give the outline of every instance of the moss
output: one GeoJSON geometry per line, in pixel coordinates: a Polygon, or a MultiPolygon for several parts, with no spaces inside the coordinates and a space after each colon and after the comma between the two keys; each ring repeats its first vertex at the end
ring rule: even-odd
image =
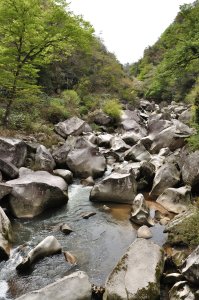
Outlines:
{"type": "Polygon", "coordinates": [[[159,297],[160,292],[159,287],[157,283],[149,283],[148,286],[142,289],[138,290],[138,291],[134,297],[135,298],[130,298],[133,300],[150,300],[148,299],[152,300],[156,300],[160,298],[159,297]]]}

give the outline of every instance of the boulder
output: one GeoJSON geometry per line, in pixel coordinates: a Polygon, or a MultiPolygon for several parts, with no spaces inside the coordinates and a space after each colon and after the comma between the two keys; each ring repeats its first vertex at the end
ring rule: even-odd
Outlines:
{"type": "Polygon", "coordinates": [[[92,129],[90,128],[88,128],[86,122],[82,120],[77,117],[73,117],[66,120],[67,121],[59,122],[59,123],[55,125],[55,131],[64,138],[66,138],[70,135],[77,136],[81,134],[86,131],[88,132],[89,130],[91,133],[92,129]]]}
{"type": "Polygon", "coordinates": [[[155,102],[149,102],[148,100],[142,99],[139,101],[139,104],[140,108],[150,112],[151,110],[152,112],[155,108],[155,102]]]}
{"type": "Polygon", "coordinates": [[[125,143],[122,139],[122,138],[118,136],[114,136],[111,140],[111,150],[114,151],[123,152],[130,148],[130,146],[125,143]]]}
{"type": "Polygon", "coordinates": [[[182,169],[182,178],[184,183],[191,186],[193,191],[199,192],[199,167],[198,169],[199,163],[199,151],[195,151],[195,152],[190,154],[185,158],[184,163],[182,169]]]}
{"type": "Polygon", "coordinates": [[[77,272],[71,274],[60,279],[59,279],[55,282],[39,290],[34,291],[24,295],[16,299],[17,300],[56,300],[90,300],[91,298],[91,285],[88,278],[87,274],[81,271],[77,271],[77,272]]]}
{"type": "Polygon", "coordinates": [[[185,124],[189,125],[193,117],[193,111],[192,113],[191,109],[186,109],[188,110],[183,111],[179,116],[178,120],[185,124]]]}
{"type": "Polygon", "coordinates": [[[48,236],[43,240],[34,248],[26,255],[28,256],[23,257],[21,262],[17,265],[16,269],[20,271],[26,270],[28,268],[36,261],[41,258],[55,254],[60,253],[61,253],[62,248],[60,244],[57,239],[53,236],[48,236]]]}
{"type": "Polygon", "coordinates": [[[169,300],[197,300],[194,295],[187,283],[186,281],[180,281],[174,284],[174,285],[169,292],[169,300]]]}
{"type": "Polygon", "coordinates": [[[73,179],[73,175],[71,171],[69,170],[61,169],[57,169],[53,171],[54,174],[61,177],[62,178],[69,184],[72,183],[73,179]]]}
{"type": "Polygon", "coordinates": [[[83,137],[79,137],[76,142],[74,149],[70,151],[67,157],[67,164],[69,168],[77,177],[84,178],[91,176],[94,178],[102,176],[105,171],[106,167],[106,162],[105,157],[101,154],[99,152],[97,148],[92,144],[87,141],[83,137]]]}
{"type": "Polygon", "coordinates": [[[37,148],[37,149],[35,157],[35,162],[38,169],[47,171],[52,172],[56,165],[54,160],[51,154],[47,148],[45,146],[41,145],[37,148]]]}
{"type": "Polygon", "coordinates": [[[0,208],[0,260],[9,258],[10,250],[9,244],[8,241],[11,240],[12,236],[12,233],[11,224],[8,218],[1,207],[0,208]]]}
{"type": "Polygon", "coordinates": [[[146,160],[144,161],[149,161],[151,158],[150,154],[146,149],[143,144],[138,142],[137,144],[133,146],[128,150],[125,153],[124,159],[127,160],[138,161],[139,162],[146,160]]]}
{"type": "Polygon", "coordinates": [[[54,151],[53,151],[52,155],[57,165],[57,166],[62,167],[66,167],[66,162],[68,154],[74,147],[77,139],[77,137],[71,136],[69,136],[64,144],[60,147],[54,151]]]}
{"type": "Polygon", "coordinates": [[[0,137],[0,158],[3,160],[7,161],[7,162],[12,164],[18,168],[24,165],[27,153],[27,148],[26,143],[19,139],[9,138],[0,137]]]}
{"type": "Polygon", "coordinates": [[[114,167],[113,171],[116,172],[123,174],[127,173],[131,173],[134,174],[136,181],[140,176],[140,170],[141,166],[140,162],[137,162],[129,163],[126,161],[122,162],[124,163],[119,163],[114,165],[114,167]]]}
{"type": "Polygon", "coordinates": [[[142,194],[138,194],[134,199],[132,205],[132,211],[130,220],[134,223],[140,225],[144,225],[153,226],[154,224],[150,216],[150,212],[143,195],[142,194]]]}
{"type": "Polygon", "coordinates": [[[5,183],[0,183],[0,199],[1,199],[5,196],[9,194],[10,194],[11,190],[12,192],[12,187],[9,185],[5,183]]]}
{"type": "Polygon", "coordinates": [[[6,183],[13,187],[13,189],[9,197],[10,206],[13,214],[19,218],[31,218],[38,215],[48,208],[58,207],[66,203],[68,199],[67,192],[67,185],[65,181],[61,178],[57,176],[52,175],[45,171],[37,171],[35,172],[29,169],[25,168],[21,168],[20,171],[19,178],[14,180],[9,181],[6,183]]]}
{"type": "Polygon", "coordinates": [[[137,237],[140,238],[148,239],[152,237],[152,235],[151,231],[148,226],[144,225],[140,227],[137,232],[137,237]]]}
{"type": "Polygon", "coordinates": [[[18,169],[16,166],[9,162],[0,158],[0,171],[2,171],[3,175],[4,175],[9,178],[13,179],[17,177],[18,177],[19,170],[18,169]]]}
{"type": "Polygon", "coordinates": [[[187,258],[185,261],[185,264],[182,270],[182,273],[187,280],[192,283],[198,285],[199,283],[199,245],[187,258]]]}
{"type": "Polygon", "coordinates": [[[94,118],[94,122],[98,125],[104,126],[108,125],[112,122],[112,118],[104,113],[105,112],[100,111],[94,118]]]}
{"type": "Polygon", "coordinates": [[[142,163],[141,161],[140,168],[140,178],[138,179],[145,179],[143,180],[147,183],[147,187],[150,188],[152,187],[153,180],[155,175],[155,168],[154,164],[151,164],[153,163],[147,161],[143,161],[142,163]]]}
{"type": "Polygon", "coordinates": [[[90,176],[86,178],[81,180],[80,183],[84,186],[94,186],[95,182],[92,176],[90,176]]]}
{"type": "Polygon", "coordinates": [[[97,142],[97,144],[101,147],[107,147],[107,148],[111,147],[111,140],[113,137],[113,135],[106,133],[98,135],[97,142]]]}
{"type": "Polygon", "coordinates": [[[118,263],[109,276],[106,282],[105,287],[105,292],[102,300],[113,300],[117,299],[124,300],[131,300],[146,299],[154,300],[159,298],[160,292],[160,278],[163,271],[163,267],[164,263],[162,251],[160,247],[149,240],[143,239],[136,239],[131,245],[125,254],[118,263]]]}
{"type": "Polygon", "coordinates": [[[152,190],[151,189],[150,195],[151,197],[155,197],[158,196],[163,193],[165,189],[176,186],[179,182],[180,180],[180,172],[179,172],[174,164],[165,163],[163,166],[158,169],[156,173],[154,178],[152,190]]]}
{"type": "Polygon", "coordinates": [[[181,213],[187,210],[188,206],[192,203],[190,202],[191,198],[191,188],[188,186],[183,186],[185,187],[175,188],[171,188],[165,189],[163,193],[160,195],[156,201],[157,202],[159,203],[165,208],[169,211],[175,213],[181,213]]]}
{"type": "Polygon", "coordinates": [[[131,204],[135,196],[137,188],[137,185],[134,174],[128,173],[126,173],[122,174],[117,172],[113,172],[108,176],[95,185],[91,191],[90,195],[90,199],[91,201],[106,202],[129,203],[131,204]]]}

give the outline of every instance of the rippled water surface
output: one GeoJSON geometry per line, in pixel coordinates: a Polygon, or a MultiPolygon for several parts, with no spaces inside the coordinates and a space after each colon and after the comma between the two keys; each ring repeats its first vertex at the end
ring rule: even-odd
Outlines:
{"type": "MultiPolygon", "coordinates": [[[[6,262],[0,262],[0,300],[7,299],[13,299],[25,293],[42,287],[58,279],[75,271],[80,270],[87,272],[91,282],[97,285],[104,285],[106,278],[116,263],[136,237],[136,230],[129,221],[130,209],[130,205],[110,204],[106,204],[112,209],[109,211],[103,211],[103,204],[96,204],[89,201],[90,187],[84,187],[78,184],[72,184],[69,188],[69,200],[67,205],[55,210],[47,212],[38,217],[31,220],[13,220],[13,230],[15,233],[15,242],[13,247],[11,259],[6,262]],[[14,251],[17,246],[27,242],[32,247],[36,245],[48,235],[54,235],[59,241],[65,251],[69,251],[77,257],[78,262],[76,266],[72,266],[66,262],[63,253],[42,259],[33,265],[29,273],[23,274],[17,274],[15,268],[17,260],[17,256],[14,251]],[[60,223],[66,223],[75,231],[68,235],[64,235],[58,228],[60,223]],[[83,219],[81,214],[92,211],[97,213],[88,219],[83,219]]],[[[153,240],[162,246],[165,240],[162,226],[157,225],[151,229],[154,235],[153,240]]]]}

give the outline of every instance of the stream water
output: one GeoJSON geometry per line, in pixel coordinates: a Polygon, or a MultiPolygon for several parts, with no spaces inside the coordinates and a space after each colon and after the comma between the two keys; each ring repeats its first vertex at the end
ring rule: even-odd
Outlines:
{"type": "MultiPolygon", "coordinates": [[[[103,203],[97,204],[89,201],[89,196],[91,187],[84,187],[77,182],[69,186],[69,200],[67,205],[55,210],[48,211],[40,216],[29,220],[18,220],[16,219],[12,221],[13,231],[15,234],[13,248],[10,259],[0,263],[0,300],[14,299],[19,296],[30,291],[43,287],[66,275],[78,270],[85,271],[88,275],[91,282],[97,285],[104,285],[106,278],[113,268],[119,259],[125,252],[128,247],[136,238],[136,229],[129,220],[131,205],[107,204],[111,209],[110,211],[103,211],[103,203]],[[20,245],[26,242],[32,247],[36,245],[48,235],[54,235],[61,244],[64,251],[69,251],[77,257],[77,265],[73,266],[66,262],[63,254],[54,255],[40,260],[34,264],[29,272],[24,274],[18,274],[15,268],[18,260],[15,248],[20,245]],[[67,223],[74,231],[69,235],[64,235],[58,228],[60,223],[67,223]],[[81,214],[92,211],[97,213],[88,219],[83,219],[81,214]]],[[[162,245],[166,240],[166,236],[163,232],[163,226],[156,224],[152,229],[153,239],[157,244],[162,245]]]]}

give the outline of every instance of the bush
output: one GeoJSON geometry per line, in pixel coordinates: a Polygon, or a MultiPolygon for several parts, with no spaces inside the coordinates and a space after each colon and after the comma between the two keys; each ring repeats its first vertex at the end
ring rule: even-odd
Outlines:
{"type": "Polygon", "coordinates": [[[56,98],[55,99],[51,99],[50,103],[48,108],[46,108],[44,114],[45,112],[45,119],[50,122],[54,124],[59,123],[57,122],[63,121],[68,118],[69,114],[67,109],[66,108],[66,107],[60,99],[56,98]]]}
{"type": "Polygon", "coordinates": [[[105,113],[111,117],[114,121],[118,121],[121,115],[121,108],[122,108],[120,103],[118,99],[115,98],[107,100],[104,104],[103,107],[104,114],[105,113]]]}
{"type": "Polygon", "coordinates": [[[79,114],[79,109],[80,99],[76,91],[72,90],[66,90],[62,92],[60,97],[63,102],[62,102],[65,107],[71,115],[75,115],[79,114]]]}

